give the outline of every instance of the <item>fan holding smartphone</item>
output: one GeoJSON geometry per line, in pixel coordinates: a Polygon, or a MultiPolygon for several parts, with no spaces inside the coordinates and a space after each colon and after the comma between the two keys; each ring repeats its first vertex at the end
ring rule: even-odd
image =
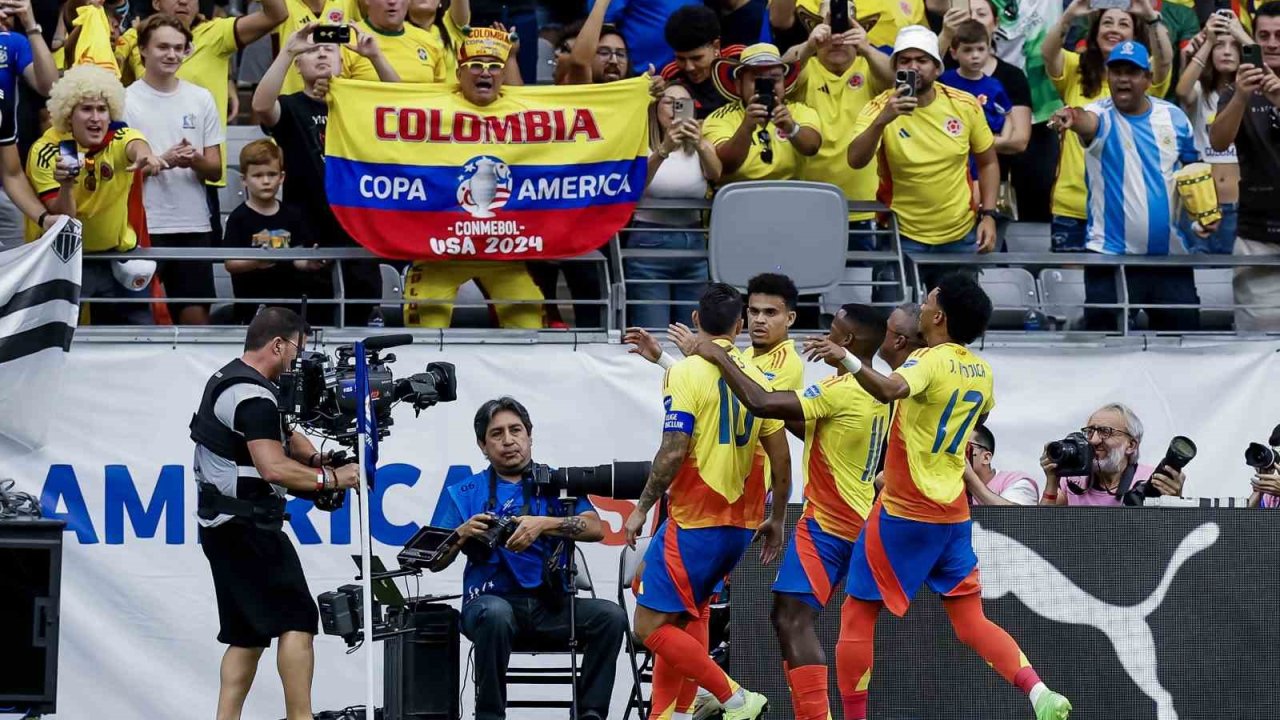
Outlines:
{"type": "Polygon", "coordinates": [[[720,59],[713,66],[713,77],[718,91],[733,101],[714,113],[706,120],[703,130],[705,137],[714,144],[724,170],[724,181],[776,179],[797,179],[802,166],[801,158],[815,155],[821,147],[820,121],[815,111],[806,105],[786,99],[787,92],[794,84],[799,74],[798,68],[783,61],[777,48],[772,44],[758,43],[743,50],[737,61],[720,59]]]}

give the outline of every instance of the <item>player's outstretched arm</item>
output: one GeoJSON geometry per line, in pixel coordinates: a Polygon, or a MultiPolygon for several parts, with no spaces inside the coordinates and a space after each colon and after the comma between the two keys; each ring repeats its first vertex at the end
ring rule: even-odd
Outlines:
{"type": "Polygon", "coordinates": [[[819,360],[835,365],[840,365],[853,374],[858,383],[870,394],[880,402],[886,403],[909,397],[910,388],[905,379],[896,372],[886,377],[851,354],[843,347],[824,337],[808,338],[803,342],[803,351],[811,362],[819,360]]]}
{"type": "Polygon", "coordinates": [[[700,339],[693,349],[700,356],[716,366],[732,392],[753,415],[763,418],[804,421],[804,413],[798,398],[794,392],[779,392],[767,390],[746,375],[722,347],[706,339],[700,339]]]}
{"type": "Polygon", "coordinates": [[[648,511],[663,497],[672,483],[678,470],[688,453],[691,435],[678,431],[663,432],[661,445],[652,463],[650,475],[633,512],[628,518],[625,525],[626,538],[629,546],[634,547],[647,518],[648,511]]]}

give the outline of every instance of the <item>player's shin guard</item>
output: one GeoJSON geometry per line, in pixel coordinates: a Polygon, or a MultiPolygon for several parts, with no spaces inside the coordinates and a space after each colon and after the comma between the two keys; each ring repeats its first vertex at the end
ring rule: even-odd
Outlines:
{"type": "Polygon", "coordinates": [[[850,596],[844,602],[841,614],[841,627],[836,650],[837,678],[846,720],[864,720],[867,716],[867,699],[874,654],[873,646],[875,625],[882,603],[860,600],[850,596]]]}
{"type": "Polygon", "coordinates": [[[990,621],[983,612],[980,594],[974,593],[955,597],[945,597],[943,603],[958,638],[974,650],[1007,681],[1017,686],[1026,694],[1041,681],[1017,644],[1006,631],[990,621]]]}
{"type": "Polygon", "coordinates": [[[709,657],[704,646],[686,631],[672,625],[664,625],[647,637],[645,645],[659,658],[668,662],[681,676],[691,678],[722,702],[726,702],[734,692],[735,687],[727,676],[709,657]]]}
{"type": "Polygon", "coordinates": [[[790,669],[784,662],[787,669],[788,682],[790,689],[795,720],[826,720],[829,716],[827,674],[827,667],[823,665],[808,665],[790,669]]]}

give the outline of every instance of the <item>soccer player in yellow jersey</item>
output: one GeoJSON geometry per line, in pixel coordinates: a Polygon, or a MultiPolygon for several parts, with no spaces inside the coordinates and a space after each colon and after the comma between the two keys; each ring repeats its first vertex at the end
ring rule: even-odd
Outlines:
{"type": "MultiPolygon", "coordinates": [[[[646,522],[648,512],[669,489],[669,514],[649,546],[637,596],[634,633],[657,656],[652,703],[656,709],[668,706],[682,693],[682,684],[704,687],[722,704],[725,720],[754,720],[768,707],[765,696],[738,687],[707,655],[705,644],[686,629],[691,619],[698,616],[721,579],[736,565],[754,536],[763,537],[762,562],[771,562],[781,549],[786,502],[774,502],[770,518],[764,520],[765,484],[751,481],[757,443],[762,444],[770,456],[775,493],[786,499],[790,489],[790,459],[781,421],[759,420],[743,409],[716,368],[701,358],[691,357],[669,368],[665,381],[665,417],[662,440],[646,487],[625,524],[627,542],[633,547],[646,522]]],[[[766,388],[769,381],[734,348],[732,342],[742,327],[742,297],[736,289],[716,282],[703,295],[693,319],[700,335],[722,346],[755,383],[766,388]]]]}
{"type": "Polygon", "coordinates": [[[1044,685],[1015,641],[983,614],[977,558],[971,542],[972,527],[963,477],[967,437],[976,423],[982,423],[994,405],[992,368],[966,346],[985,333],[993,304],[974,278],[955,272],[942,277],[921,306],[920,327],[928,347],[913,353],[904,365],[887,378],[827,339],[805,343],[810,355],[842,363],[862,387],[881,402],[896,402],[885,463],[885,487],[853,549],[837,654],[837,674],[847,720],[865,720],[873,656],[874,628],[881,606],[902,617],[922,583],[939,594],[958,638],[979,653],[1002,677],[1029,695],[1037,720],[1066,720],[1072,707],[1067,699],[1044,685]]]}
{"type": "MultiPolygon", "coordinates": [[[[788,546],[773,587],[774,599],[773,622],[781,647],[796,720],[826,720],[829,716],[826,658],[814,628],[817,615],[828,603],[835,587],[845,578],[854,544],[875,499],[874,478],[889,419],[889,407],[874,398],[844,369],[803,391],[766,391],[738,370],[726,353],[715,344],[700,340],[693,350],[718,368],[735,395],[753,415],[802,425],[805,444],[804,513],[788,546]]],[[[886,320],[869,305],[844,305],[833,320],[826,339],[869,365],[885,339],[886,320]]]]}

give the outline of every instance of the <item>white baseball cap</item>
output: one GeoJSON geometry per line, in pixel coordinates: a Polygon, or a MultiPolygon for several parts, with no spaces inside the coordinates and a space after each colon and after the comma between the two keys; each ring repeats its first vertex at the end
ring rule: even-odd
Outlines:
{"type": "Polygon", "coordinates": [[[893,50],[893,55],[909,49],[914,49],[922,51],[937,61],[940,66],[943,62],[938,47],[938,36],[926,26],[918,25],[912,25],[901,28],[896,37],[893,50]]]}

